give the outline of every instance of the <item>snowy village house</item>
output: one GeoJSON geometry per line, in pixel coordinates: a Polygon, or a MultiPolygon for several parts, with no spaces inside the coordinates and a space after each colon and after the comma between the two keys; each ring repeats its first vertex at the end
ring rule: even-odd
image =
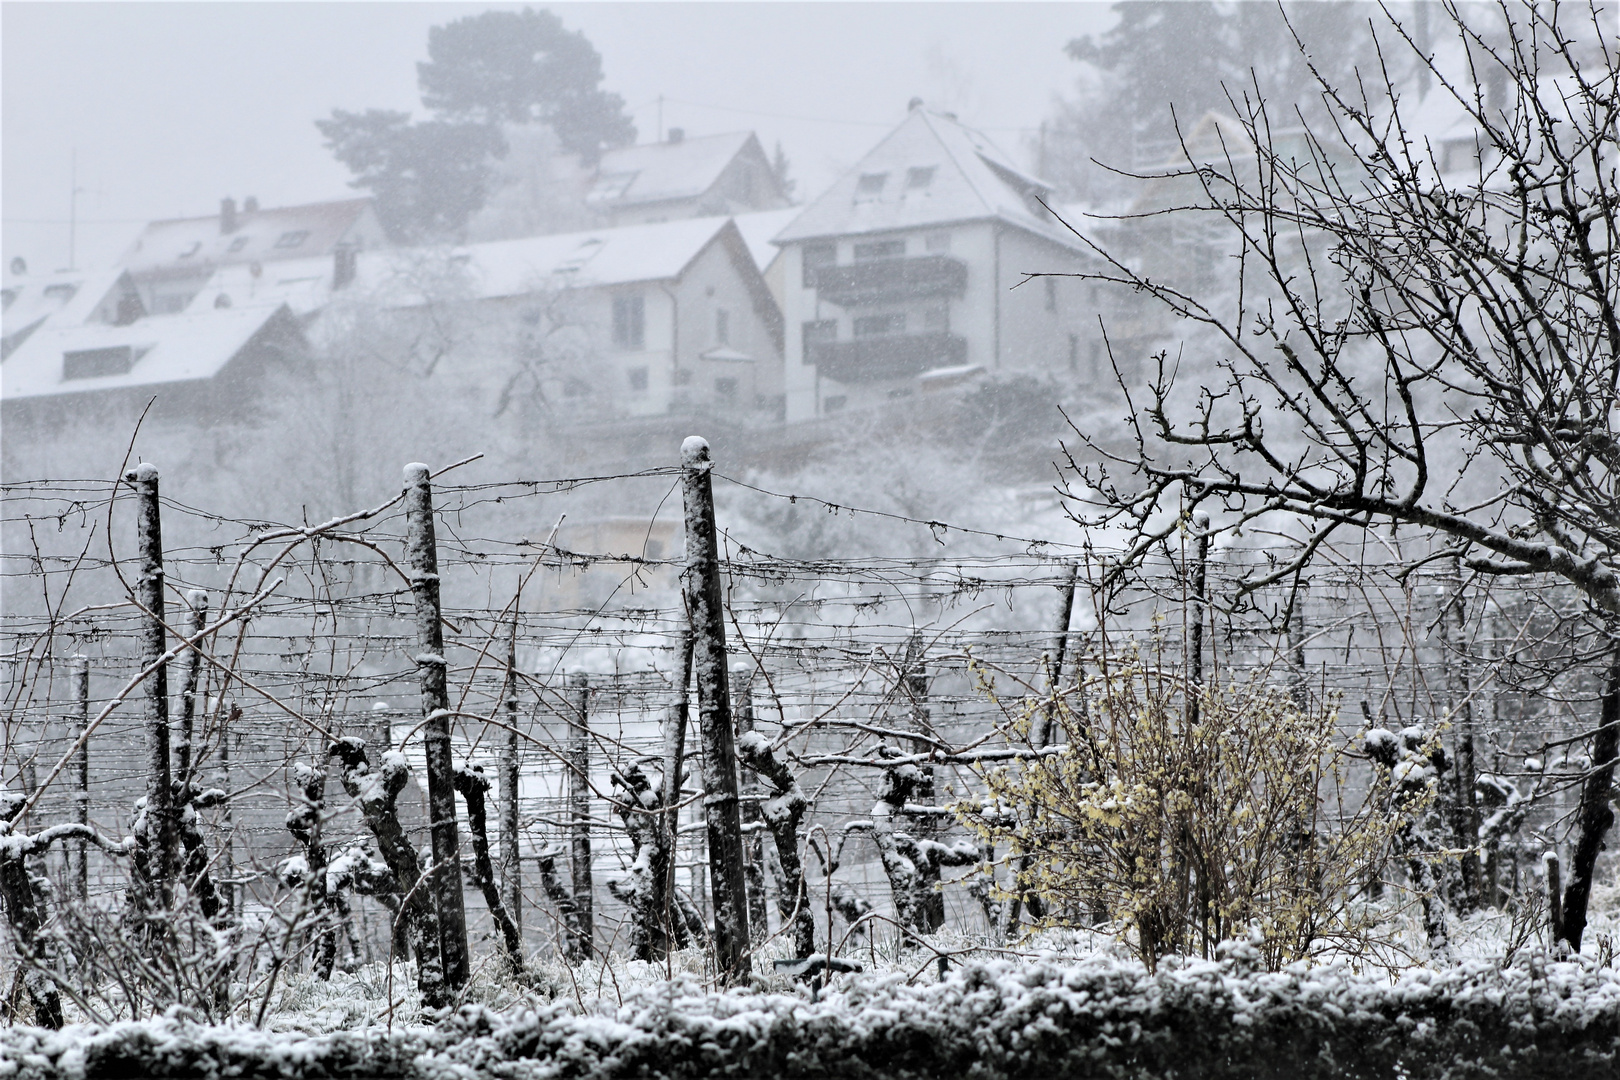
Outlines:
{"type": "Polygon", "coordinates": [[[1077,281],[1046,277],[1014,289],[1028,272],[1076,272],[1085,266],[1079,240],[1043,206],[1051,186],[1021,171],[982,135],[916,102],[904,121],[775,238],[786,254],[784,291],[786,419],[799,421],[951,384],[981,373],[1026,372],[1087,380],[1097,324],[1089,290],[1077,281]]]}
{"type": "Polygon", "coordinates": [[[734,221],[720,216],[482,243],[444,250],[414,249],[362,255],[350,296],[389,309],[396,319],[455,323],[457,336],[437,372],[456,393],[476,397],[484,414],[498,418],[537,408],[564,422],[659,416],[696,410],[777,415],[782,397],[780,314],[748,243],[734,221]]]}

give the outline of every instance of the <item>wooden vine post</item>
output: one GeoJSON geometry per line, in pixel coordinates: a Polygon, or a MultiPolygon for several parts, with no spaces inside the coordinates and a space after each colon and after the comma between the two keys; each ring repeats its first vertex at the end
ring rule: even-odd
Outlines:
{"type": "Polygon", "coordinates": [[[594,957],[594,922],[591,823],[589,676],[585,671],[575,671],[570,675],[568,750],[568,792],[570,812],[569,833],[570,837],[569,858],[573,896],[577,917],[576,954],[585,959],[594,957]]]}
{"type": "MultiPolygon", "coordinates": [[[[144,682],[144,707],[147,833],[149,874],[164,907],[172,901],[172,883],[177,867],[178,831],[172,789],[167,663],[159,663],[144,682]]],[[[140,567],[134,596],[144,615],[139,662],[143,670],[155,664],[166,653],[165,604],[165,582],[159,496],[159,470],[152,463],[141,463],[123,477],[133,487],[137,500],[137,542],[140,567]]]]}
{"type": "Polygon", "coordinates": [[[520,779],[518,681],[516,648],[518,625],[518,602],[515,598],[507,645],[504,700],[507,729],[504,749],[499,764],[499,836],[502,866],[501,881],[505,907],[514,925],[521,935],[522,915],[519,797],[520,779]]]}
{"type": "Polygon", "coordinates": [[[734,733],[730,707],[724,614],[712,489],[710,448],[706,440],[693,435],[683,442],[681,471],[685,525],[685,569],[683,573],[683,593],[693,638],[693,660],[703,757],[703,785],[717,968],[725,982],[739,982],[751,974],[750,939],[734,733]]]}
{"type": "MultiPolygon", "coordinates": [[[[78,654],[74,659],[75,722],[79,748],[75,756],[74,780],[75,822],[88,828],[90,806],[88,729],[90,718],[90,663],[87,657],[78,654]]],[[[88,841],[81,837],[75,844],[73,866],[74,892],[77,900],[82,904],[88,902],[88,841]]]]}
{"type": "Polygon", "coordinates": [[[438,932],[445,983],[456,990],[466,985],[470,970],[460,862],[454,766],[452,762],[446,664],[441,623],[440,580],[437,571],[435,528],[428,466],[414,462],[405,468],[405,496],[407,520],[407,551],[414,607],[418,653],[415,658],[420,679],[433,869],[431,890],[438,917],[438,932]]]}
{"type": "MultiPolygon", "coordinates": [[[[765,824],[761,807],[762,793],[757,774],[753,769],[745,769],[741,779],[740,819],[747,831],[743,840],[746,854],[745,877],[748,901],[748,914],[752,945],[758,946],[769,934],[763,844],[765,824]]],[[[755,719],[750,668],[740,665],[733,672],[732,687],[735,697],[734,711],[738,740],[755,731],[755,719]]]]}

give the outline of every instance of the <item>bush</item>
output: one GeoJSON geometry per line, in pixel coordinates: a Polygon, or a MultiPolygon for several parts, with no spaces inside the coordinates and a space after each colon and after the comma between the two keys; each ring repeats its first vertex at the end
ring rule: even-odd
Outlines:
{"type": "Polygon", "coordinates": [[[1095,662],[1084,690],[1026,702],[1011,728],[1027,739],[1032,718],[1049,712],[1062,736],[1057,752],[982,770],[987,795],[959,804],[957,813],[986,840],[1010,847],[1016,894],[1035,897],[1049,924],[1086,925],[1110,920],[1150,970],[1166,954],[1213,956],[1219,942],[1253,935],[1270,970],[1330,948],[1360,952],[1376,914],[1356,899],[1384,865],[1404,816],[1418,811],[1421,800],[1391,810],[1387,799],[1348,805],[1345,781],[1348,749],[1331,708],[1305,707],[1258,676],[1242,683],[1188,689],[1187,678],[1132,651],[1095,662]]]}

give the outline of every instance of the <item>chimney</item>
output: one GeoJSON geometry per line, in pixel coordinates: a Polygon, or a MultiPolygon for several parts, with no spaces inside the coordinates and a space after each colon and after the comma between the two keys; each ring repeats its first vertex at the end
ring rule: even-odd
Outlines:
{"type": "Polygon", "coordinates": [[[667,140],[670,144],[677,144],[682,142],[684,138],[684,129],[679,127],[672,127],[668,129],[667,140]]]}
{"type": "Polygon", "coordinates": [[[922,98],[913,96],[908,103],[908,112],[915,111],[923,106],[924,102],[922,98]]]}
{"type": "Polygon", "coordinates": [[[344,241],[335,246],[332,286],[334,291],[343,289],[353,281],[357,272],[358,246],[344,241]]]}
{"type": "Polygon", "coordinates": [[[245,198],[242,208],[244,214],[250,214],[259,211],[259,203],[256,196],[249,195],[245,198]]]}
{"type": "Polygon", "coordinates": [[[221,200],[220,217],[220,230],[222,235],[227,235],[235,231],[238,227],[237,216],[237,208],[234,199],[227,197],[221,200]]]}

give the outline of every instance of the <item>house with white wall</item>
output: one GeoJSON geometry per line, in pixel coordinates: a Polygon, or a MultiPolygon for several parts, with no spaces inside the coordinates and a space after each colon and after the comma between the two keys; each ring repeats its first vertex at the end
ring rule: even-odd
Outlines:
{"type": "Polygon", "coordinates": [[[709,217],[475,244],[446,250],[402,249],[361,255],[342,304],[328,306],[334,316],[349,302],[373,303],[400,318],[452,329],[439,370],[448,382],[483,399],[491,416],[504,415],[514,402],[529,401],[557,415],[576,420],[658,416],[701,409],[775,417],[782,408],[781,315],[746,241],[731,218],[709,217]]]}
{"type": "Polygon", "coordinates": [[[1025,282],[1027,274],[1074,273],[1088,267],[1082,243],[1046,207],[1052,186],[1026,173],[981,134],[915,102],[906,119],[821,196],[812,202],[774,239],[783,251],[784,377],[787,421],[799,421],[898,398],[980,374],[1043,373],[1083,383],[1099,378],[1095,294],[1084,282],[1051,276],[1025,282]]]}

